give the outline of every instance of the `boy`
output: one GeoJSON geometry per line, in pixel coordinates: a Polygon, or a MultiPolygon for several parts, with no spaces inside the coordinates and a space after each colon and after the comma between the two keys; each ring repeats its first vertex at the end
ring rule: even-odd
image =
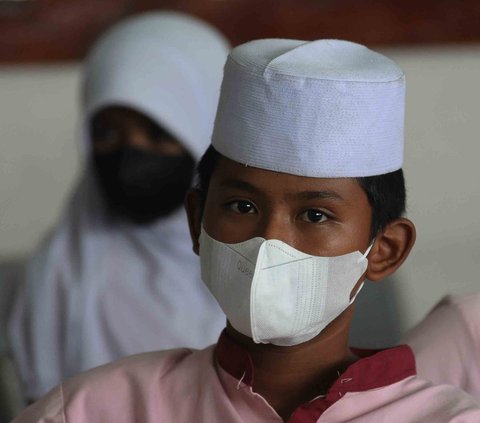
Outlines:
{"type": "Polygon", "coordinates": [[[416,377],[412,351],[406,346],[375,352],[349,350],[347,343],[354,301],[366,277],[375,282],[393,273],[405,260],[416,239],[413,223],[401,217],[405,203],[402,169],[404,98],[404,74],[392,61],[357,44],[333,40],[309,42],[289,40],[259,40],[234,48],[227,62],[212,144],[199,166],[199,189],[190,192],[186,202],[194,251],[201,255],[202,277],[226,314],[228,323],[217,344],[202,351],[180,350],[134,356],[73,378],[26,411],[16,422],[223,422],[451,422],[480,421],[480,410],[472,398],[450,386],[435,386],[416,377]]]}

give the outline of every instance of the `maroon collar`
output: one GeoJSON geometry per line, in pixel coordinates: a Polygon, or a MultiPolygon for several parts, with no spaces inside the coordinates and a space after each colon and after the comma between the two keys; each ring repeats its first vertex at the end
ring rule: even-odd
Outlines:
{"type": "MultiPolygon", "coordinates": [[[[348,392],[360,392],[383,387],[396,383],[410,376],[416,375],[415,358],[409,346],[405,345],[383,350],[370,350],[352,349],[353,353],[361,358],[346,369],[329,389],[326,396],[304,404],[296,410],[289,421],[293,423],[316,421],[325,410],[348,392]]],[[[254,368],[252,359],[247,350],[237,343],[223,331],[217,344],[215,352],[218,363],[230,375],[248,385],[252,387],[254,378],[254,368]]]]}

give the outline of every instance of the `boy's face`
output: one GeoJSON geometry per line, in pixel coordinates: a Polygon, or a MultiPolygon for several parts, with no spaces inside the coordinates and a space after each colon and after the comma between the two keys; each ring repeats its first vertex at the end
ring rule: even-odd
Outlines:
{"type": "MultiPolygon", "coordinates": [[[[212,175],[203,212],[203,225],[207,233],[216,240],[226,243],[237,243],[256,237],[280,240],[305,253],[318,256],[335,256],[357,251],[364,252],[370,244],[372,210],[365,192],[355,179],[347,178],[314,178],[297,176],[244,166],[228,159],[221,157],[212,175]]],[[[195,242],[197,252],[199,245],[195,242]]]]}

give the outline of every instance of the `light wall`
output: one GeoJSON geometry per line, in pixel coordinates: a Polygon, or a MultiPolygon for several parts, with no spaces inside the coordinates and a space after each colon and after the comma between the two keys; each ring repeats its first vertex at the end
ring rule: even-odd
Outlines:
{"type": "MultiPolygon", "coordinates": [[[[389,295],[394,295],[402,311],[397,323],[402,331],[416,321],[446,292],[466,292],[480,289],[477,269],[480,262],[480,162],[480,83],[480,46],[419,49],[389,49],[383,51],[396,60],[406,72],[408,85],[405,171],[409,198],[408,216],[415,222],[418,232],[417,243],[410,257],[393,281],[387,281],[389,295]]],[[[79,167],[79,155],[75,138],[77,119],[77,91],[80,67],[76,66],[27,68],[0,68],[0,259],[21,255],[31,250],[48,228],[54,223],[79,167]]]]}
{"type": "Polygon", "coordinates": [[[409,327],[422,316],[446,293],[465,293],[480,289],[478,271],[480,263],[480,161],[480,109],[479,105],[480,89],[478,78],[480,71],[480,45],[476,46],[393,51],[391,56],[401,65],[407,76],[406,153],[404,166],[407,182],[408,216],[417,226],[417,242],[409,258],[396,275],[394,289],[402,312],[400,324],[401,328],[409,327]]]}
{"type": "Polygon", "coordinates": [[[79,66],[60,66],[38,67],[0,67],[0,260],[18,256],[32,250],[46,230],[54,224],[60,208],[75,177],[78,166],[78,151],[75,138],[77,119],[77,89],[79,82],[79,66]]]}

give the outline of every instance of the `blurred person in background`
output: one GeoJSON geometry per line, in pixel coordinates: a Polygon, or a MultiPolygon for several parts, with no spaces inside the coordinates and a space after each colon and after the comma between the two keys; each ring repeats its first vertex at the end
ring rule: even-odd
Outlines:
{"type": "Polygon", "coordinates": [[[68,376],[132,353],[183,346],[201,348],[215,342],[225,323],[224,315],[200,279],[198,258],[193,255],[183,203],[184,196],[191,185],[196,161],[209,144],[224,64],[229,48],[227,41],[218,31],[198,19],[172,12],[156,12],[133,17],[116,25],[100,38],[87,57],[84,73],[81,123],[85,170],[58,224],[27,265],[9,324],[9,332],[14,359],[25,387],[25,397],[31,400],[39,397],[68,376]]]}

